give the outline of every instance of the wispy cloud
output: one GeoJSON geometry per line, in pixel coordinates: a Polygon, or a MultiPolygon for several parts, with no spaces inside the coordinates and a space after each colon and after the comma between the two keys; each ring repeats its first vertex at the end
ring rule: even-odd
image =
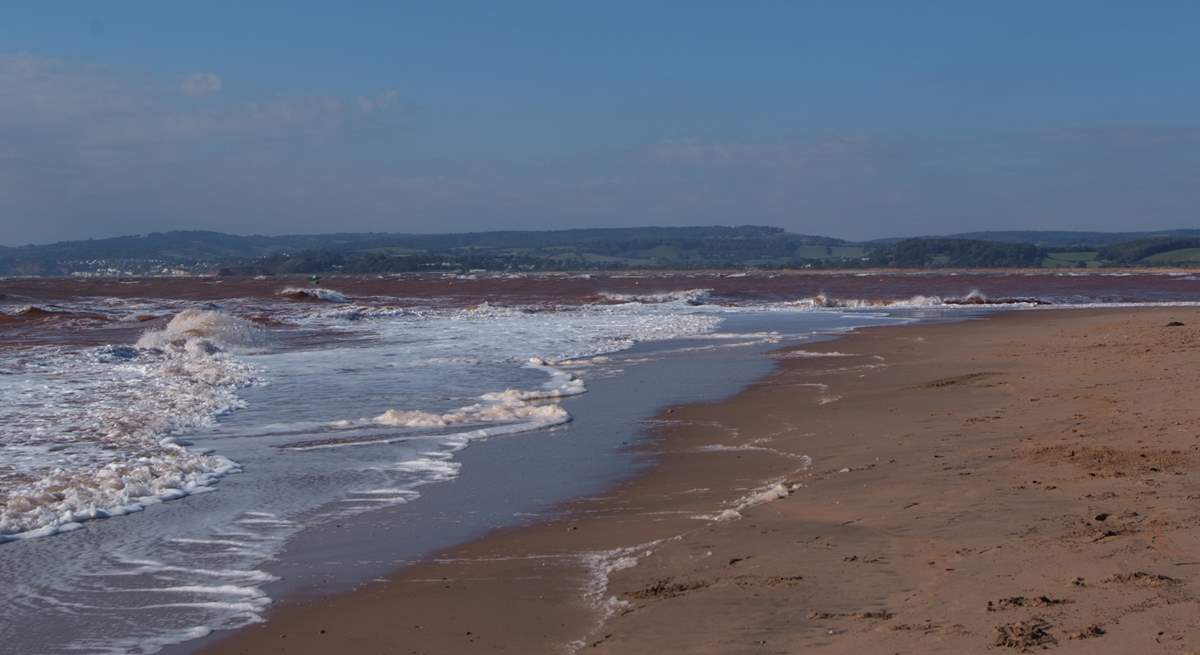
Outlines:
{"type": "Polygon", "coordinates": [[[200,97],[209,95],[220,91],[223,86],[223,80],[219,75],[209,72],[196,72],[185,76],[180,85],[182,92],[187,95],[195,97],[200,97]]]}
{"type": "Polygon", "coordinates": [[[214,72],[160,80],[108,68],[24,54],[0,56],[0,242],[13,243],[192,227],[245,232],[305,232],[347,230],[421,231],[652,224],[769,223],[797,231],[855,238],[991,228],[1148,228],[1191,224],[1200,193],[1200,128],[1152,126],[1057,127],[1013,133],[938,138],[851,133],[770,139],[679,139],[532,161],[519,151],[510,158],[439,157],[438,140],[459,138],[453,112],[414,114],[395,89],[351,95],[263,96],[252,101],[231,98],[214,72]]]}
{"type": "MultiPolygon", "coordinates": [[[[181,99],[169,85],[100,67],[72,63],[25,54],[0,56],[0,129],[38,129],[74,137],[81,148],[100,144],[114,146],[157,143],[191,139],[207,139],[217,136],[247,136],[259,132],[295,130],[332,130],[349,126],[369,115],[399,108],[399,95],[394,89],[367,96],[345,97],[327,96],[277,97],[262,100],[198,106],[181,99]]],[[[222,89],[222,79],[214,73],[195,73],[185,77],[179,88],[185,95],[194,97],[214,94],[222,89]]]]}
{"type": "Polygon", "coordinates": [[[234,229],[250,216],[279,215],[300,211],[306,202],[273,193],[311,183],[300,170],[345,165],[346,147],[363,130],[391,130],[404,123],[399,95],[394,89],[356,96],[279,96],[247,101],[216,99],[223,82],[215,73],[195,73],[173,83],[97,66],[25,54],[0,54],[0,220],[6,243],[203,225],[234,229]],[[193,100],[208,95],[204,104],[193,100]]]}

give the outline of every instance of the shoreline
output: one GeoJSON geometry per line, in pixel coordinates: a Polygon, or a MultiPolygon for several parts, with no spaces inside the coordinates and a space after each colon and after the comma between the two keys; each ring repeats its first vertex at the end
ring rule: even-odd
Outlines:
{"type": "MultiPolygon", "coordinates": [[[[642,425],[664,409],[683,402],[717,401],[731,396],[763,376],[771,368],[765,352],[778,346],[762,343],[735,349],[720,348],[684,355],[672,354],[673,349],[710,341],[685,338],[640,344],[608,355],[605,364],[621,372],[604,372],[594,367],[581,370],[588,392],[560,399],[573,420],[562,425],[475,441],[452,457],[459,470],[454,480],[420,486],[420,500],[305,526],[263,570],[281,579],[264,586],[264,592],[284,607],[293,601],[336,596],[456,545],[473,541],[499,529],[525,525],[559,513],[563,504],[575,498],[601,495],[617,481],[635,475],[650,464],[627,446],[640,437],[642,425]],[[690,379],[688,389],[656,389],[656,380],[667,378],[690,379]],[[563,465],[577,463],[569,472],[563,465]]],[[[193,640],[165,648],[166,653],[190,653],[202,647],[193,640]]],[[[220,443],[196,441],[202,447],[220,448],[220,443]]]]}
{"type": "MultiPolygon", "coordinates": [[[[984,650],[1008,631],[1014,644],[1144,648],[1145,630],[1118,630],[1120,618],[1088,623],[1079,614],[1099,595],[1074,580],[1122,580],[1105,585],[1133,587],[1151,607],[1133,615],[1146,619],[1160,590],[1183,594],[1182,579],[1149,569],[1096,571],[1104,562],[1075,562],[1078,575],[1060,581],[1043,565],[1040,576],[1056,578],[1039,591],[1027,580],[1038,568],[1019,555],[1039,532],[1045,493],[1077,484],[1057,459],[1080,468],[1052,436],[1030,434],[1022,423],[1056,424],[1071,416],[1029,399],[1013,404],[1031,386],[1054,387],[1048,379],[1029,382],[1030,350],[1055,345],[1051,358],[1084,346],[1074,342],[1094,331],[1131,330],[1141,339],[1179,339],[1193,330],[1185,325],[1163,333],[1167,320],[1200,320],[1196,309],[1155,308],[1140,310],[1045,310],[996,314],[978,322],[864,328],[839,339],[785,349],[850,356],[781,358],[776,370],[727,401],[668,408],[653,436],[639,445],[658,460],[650,471],[618,484],[610,494],[568,502],[564,516],[532,525],[500,530],[341,596],[282,604],[268,613],[267,622],[215,637],[204,653],[349,651],[434,653],[475,651],[564,652],[587,646],[588,652],[788,652],[796,648],[851,652],[984,650]],[[977,552],[982,576],[1012,581],[1008,590],[963,587],[957,574],[977,552]],[[1042,478],[996,489],[993,468],[1016,463],[1042,478]],[[1029,521],[1003,507],[980,511],[991,500],[1035,512],[1029,521]],[[1008,600],[1001,616],[992,604],[1008,600]],[[1024,499],[1031,486],[1041,498],[1024,499]]],[[[1122,528],[1100,526],[1098,542],[1063,537],[1066,551],[1075,553],[1084,543],[1121,542],[1122,528]]],[[[1081,500],[1051,493],[1059,504],[1083,503],[1082,526],[1097,494],[1107,490],[1081,500]]],[[[1105,467],[1115,449],[1088,454],[1105,467]]],[[[1112,376],[1123,362],[1092,362],[1112,376]]],[[[1175,463],[1149,472],[1184,476],[1175,463]]],[[[1108,486],[1125,475],[1099,476],[1108,486]]],[[[1083,481],[1101,487],[1093,470],[1083,481]]],[[[1137,523],[1135,515],[1106,524],[1137,523]]]]}

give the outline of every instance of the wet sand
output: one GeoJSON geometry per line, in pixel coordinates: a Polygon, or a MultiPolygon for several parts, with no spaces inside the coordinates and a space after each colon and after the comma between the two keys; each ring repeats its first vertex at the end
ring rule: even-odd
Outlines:
{"type": "Polygon", "coordinates": [[[1200,402],[1200,310],[1192,308],[1013,312],[970,323],[878,328],[802,349],[847,356],[781,357],[779,369],[729,401],[668,409],[642,447],[658,463],[649,473],[618,485],[608,495],[571,502],[560,519],[494,533],[345,595],[279,606],[261,623],[208,646],[213,653],[558,653],[572,650],[600,653],[957,653],[1051,648],[1064,652],[1190,652],[1200,647],[1200,402]]]}

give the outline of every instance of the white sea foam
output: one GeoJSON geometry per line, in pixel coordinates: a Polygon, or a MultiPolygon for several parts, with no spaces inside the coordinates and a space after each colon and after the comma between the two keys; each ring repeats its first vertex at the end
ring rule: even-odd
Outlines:
{"type": "Polygon", "coordinates": [[[627,293],[620,293],[600,292],[600,297],[608,301],[624,303],[656,304],[678,302],[694,305],[701,305],[706,303],[711,293],[712,289],[691,289],[687,290],[645,294],[627,293]]]}
{"type": "MultiPolygon", "coordinates": [[[[368,420],[338,420],[328,426],[337,429],[358,429],[367,424],[407,429],[440,428],[459,426],[489,426],[440,436],[444,439],[456,438],[466,440],[548,428],[570,422],[571,416],[556,400],[587,392],[584,383],[574,375],[551,366],[543,358],[531,358],[527,366],[543,371],[551,378],[542,388],[530,390],[512,389],[481,394],[480,402],[448,412],[434,412],[417,409],[390,409],[368,420]]],[[[412,439],[413,435],[406,433],[402,435],[353,439],[328,440],[318,443],[289,444],[288,449],[303,450],[361,445],[377,445],[412,439]]]]}
{"type": "Polygon", "coordinates": [[[145,654],[155,653],[168,646],[205,637],[213,632],[212,628],[205,626],[193,626],[183,629],[170,631],[158,636],[101,640],[86,639],[75,642],[69,650],[106,655],[128,655],[132,653],[145,654]]]}
{"type": "Polygon", "coordinates": [[[859,310],[925,309],[932,308],[945,309],[996,306],[1003,306],[1013,308],[1027,308],[1055,304],[1047,300],[1033,297],[1008,297],[992,298],[977,290],[971,290],[963,296],[914,295],[907,298],[837,298],[824,293],[796,300],[769,304],[765,306],[787,310],[824,309],[836,309],[859,310]]]}
{"type": "Polygon", "coordinates": [[[775,356],[782,358],[817,358],[840,357],[854,356],[853,354],[834,351],[819,352],[815,351],[799,350],[790,350],[775,356]]]}
{"type": "MultiPolygon", "coordinates": [[[[458,425],[479,426],[464,431],[438,434],[437,438],[446,444],[456,446],[455,451],[473,440],[549,428],[569,422],[572,416],[558,404],[536,405],[518,401],[492,404],[477,404],[444,414],[431,413],[418,410],[389,410],[369,420],[373,424],[390,427],[414,429],[425,428],[440,428],[458,425]]],[[[406,432],[395,435],[356,437],[299,442],[284,446],[289,450],[302,451],[361,446],[381,445],[411,441],[420,436],[406,432]]],[[[363,420],[334,422],[331,426],[346,429],[358,428],[364,424],[363,420]]]]}
{"type": "MultiPolygon", "coordinates": [[[[122,573],[128,575],[175,573],[240,582],[244,584],[272,582],[278,580],[277,576],[258,570],[230,569],[216,569],[175,565],[152,559],[126,558],[117,554],[113,559],[129,568],[122,573]]],[[[115,575],[110,572],[105,575],[115,575]]]]}
{"type": "Polygon", "coordinates": [[[822,293],[814,296],[784,303],[782,305],[793,308],[811,308],[815,309],[842,308],[850,309],[871,308],[912,308],[945,306],[946,302],[942,297],[934,296],[916,295],[906,299],[886,300],[858,299],[838,299],[822,293]]]}
{"type": "MultiPolygon", "coordinates": [[[[594,625],[585,637],[589,636],[601,627],[614,614],[629,605],[628,601],[609,595],[608,590],[611,576],[615,573],[636,567],[640,560],[651,555],[656,547],[665,542],[677,540],[678,536],[626,547],[585,553],[579,558],[589,576],[582,591],[584,597],[598,612],[594,625]]],[[[586,646],[586,639],[579,639],[568,644],[567,652],[574,653],[586,646]]]]}
{"type": "Polygon", "coordinates": [[[768,485],[764,488],[751,493],[741,499],[737,505],[737,510],[744,510],[752,507],[784,498],[790,495],[791,491],[789,487],[781,482],[768,485]]]}
{"type": "Polygon", "coordinates": [[[171,593],[245,597],[260,598],[265,594],[256,587],[249,587],[226,584],[220,585],[185,585],[158,587],[135,588],[121,589],[120,592],[131,593],[171,593]]]}
{"type": "MultiPolygon", "coordinates": [[[[710,521],[726,521],[739,519],[743,516],[742,512],[757,506],[785,498],[795,491],[799,485],[789,485],[781,480],[767,484],[737,499],[729,506],[716,513],[699,515],[691,518],[710,521]]],[[[804,463],[802,470],[811,467],[811,459],[806,456],[802,456],[804,463]]]]}
{"type": "Polygon", "coordinates": [[[360,321],[402,318],[406,317],[419,318],[428,313],[418,309],[387,306],[349,305],[341,305],[333,308],[328,307],[318,310],[317,314],[323,318],[356,322],[360,321]]]}
{"type": "Polygon", "coordinates": [[[176,315],[163,329],[145,332],[135,348],[122,347],[70,352],[53,349],[38,350],[21,363],[24,380],[0,384],[0,443],[18,453],[43,453],[42,457],[15,458],[9,462],[9,475],[0,468],[0,541],[49,535],[76,529],[81,521],[137,512],[152,504],[206,491],[221,476],[239,470],[235,463],[222,456],[190,451],[170,438],[173,433],[212,424],[217,415],[242,405],[235,390],[255,381],[253,369],[223,351],[263,343],[254,325],[218,311],[186,310],[176,315]],[[43,410],[33,417],[25,409],[36,402],[43,410]]]}
{"type": "Polygon", "coordinates": [[[550,425],[563,423],[569,416],[561,406],[555,404],[539,405],[532,405],[521,402],[507,403],[485,405],[479,404],[469,406],[453,412],[439,414],[415,410],[400,410],[390,409],[372,420],[377,424],[398,427],[443,427],[456,425],[480,423],[529,421],[538,425],[550,425]]]}
{"type": "Polygon", "coordinates": [[[191,354],[210,355],[222,348],[248,348],[262,346],[267,338],[262,330],[250,322],[220,311],[197,309],[186,309],[176,314],[162,330],[149,330],[141,336],[136,344],[138,348],[182,350],[191,354]]]}
{"type": "Polygon", "coordinates": [[[244,541],[229,539],[212,539],[190,538],[173,538],[168,541],[176,544],[210,546],[218,546],[242,549],[253,548],[253,545],[244,541]]]}
{"type": "Polygon", "coordinates": [[[799,460],[805,463],[805,467],[811,463],[811,458],[806,455],[800,455],[762,445],[770,442],[770,439],[765,438],[753,440],[749,443],[736,445],[714,444],[700,446],[696,450],[700,452],[767,452],[782,457],[799,460]]]}
{"type": "Polygon", "coordinates": [[[559,399],[581,394],[586,392],[586,387],[583,381],[563,371],[546,367],[552,379],[540,389],[530,390],[508,389],[498,392],[491,392],[483,394],[480,398],[486,401],[500,403],[518,403],[538,400],[559,399]]]}

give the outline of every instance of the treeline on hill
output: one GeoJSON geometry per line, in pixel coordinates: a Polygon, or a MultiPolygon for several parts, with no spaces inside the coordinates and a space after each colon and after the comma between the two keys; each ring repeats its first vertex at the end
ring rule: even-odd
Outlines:
{"type": "Polygon", "coordinates": [[[396,241],[380,240],[368,249],[314,249],[291,253],[280,253],[220,268],[227,275],[308,273],[313,272],[378,273],[441,270],[512,270],[523,271],[731,268],[761,267],[776,268],[823,264],[835,260],[842,265],[866,265],[865,249],[836,239],[790,234],[778,228],[744,226],[707,228],[649,228],[606,230],[574,230],[551,233],[508,233],[482,234],[469,239],[457,236],[453,239],[421,239],[428,248],[415,249],[413,240],[396,241]]]}
{"type": "Polygon", "coordinates": [[[1098,252],[1101,259],[1114,265],[1159,264],[1169,264],[1191,259],[1200,247],[1200,237],[1182,238],[1159,237],[1114,244],[1103,248],[1098,252]]]}
{"type": "Polygon", "coordinates": [[[551,231],[510,231],[451,234],[401,234],[395,233],[268,236],[241,236],[199,231],[173,232],[0,249],[0,275],[153,275],[222,273],[232,275],[332,273],[384,273],[469,270],[526,271],[733,268],[966,268],[1150,266],[1200,266],[1200,230],[1187,230],[1135,233],[1053,232],[997,232],[860,242],[791,233],[772,226],[713,226],[575,229],[551,231]]]}
{"type": "Polygon", "coordinates": [[[231,274],[307,273],[336,271],[370,273],[465,269],[514,270],[608,269],[791,266],[835,260],[861,259],[864,249],[836,239],[787,233],[782,228],[758,226],[711,226],[574,229],[550,231],[507,231],[448,234],[408,234],[390,233],[266,236],[240,236],[200,231],[164,232],[145,235],[0,249],[0,275],[31,275],[110,274],[114,270],[137,274],[155,274],[180,269],[197,273],[221,271],[231,274]]]}
{"type": "Polygon", "coordinates": [[[904,240],[878,250],[872,256],[873,263],[882,267],[919,268],[952,267],[957,268],[991,268],[1038,267],[1045,257],[1043,250],[1031,244],[944,238],[917,238],[904,240]]]}
{"type": "Polygon", "coordinates": [[[1041,266],[1047,252],[1033,245],[961,239],[907,239],[890,245],[868,248],[831,240],[815,244],[810,236],[799,240],[785,238],[783,233],[732,238],[726,236],[703,238],[600,240],[568,249],[552,246],[506,250],[463,248],[445,251],[406,253],[311,251],[265,258],[246,265],[222,269],[225,274],[286,274],[316,272],[375,273],[432,270],[528,270],[740,268],[798,268],[803,267],[842,268],[888,267],[903,268],[1004,268],[1041,266]]]}

